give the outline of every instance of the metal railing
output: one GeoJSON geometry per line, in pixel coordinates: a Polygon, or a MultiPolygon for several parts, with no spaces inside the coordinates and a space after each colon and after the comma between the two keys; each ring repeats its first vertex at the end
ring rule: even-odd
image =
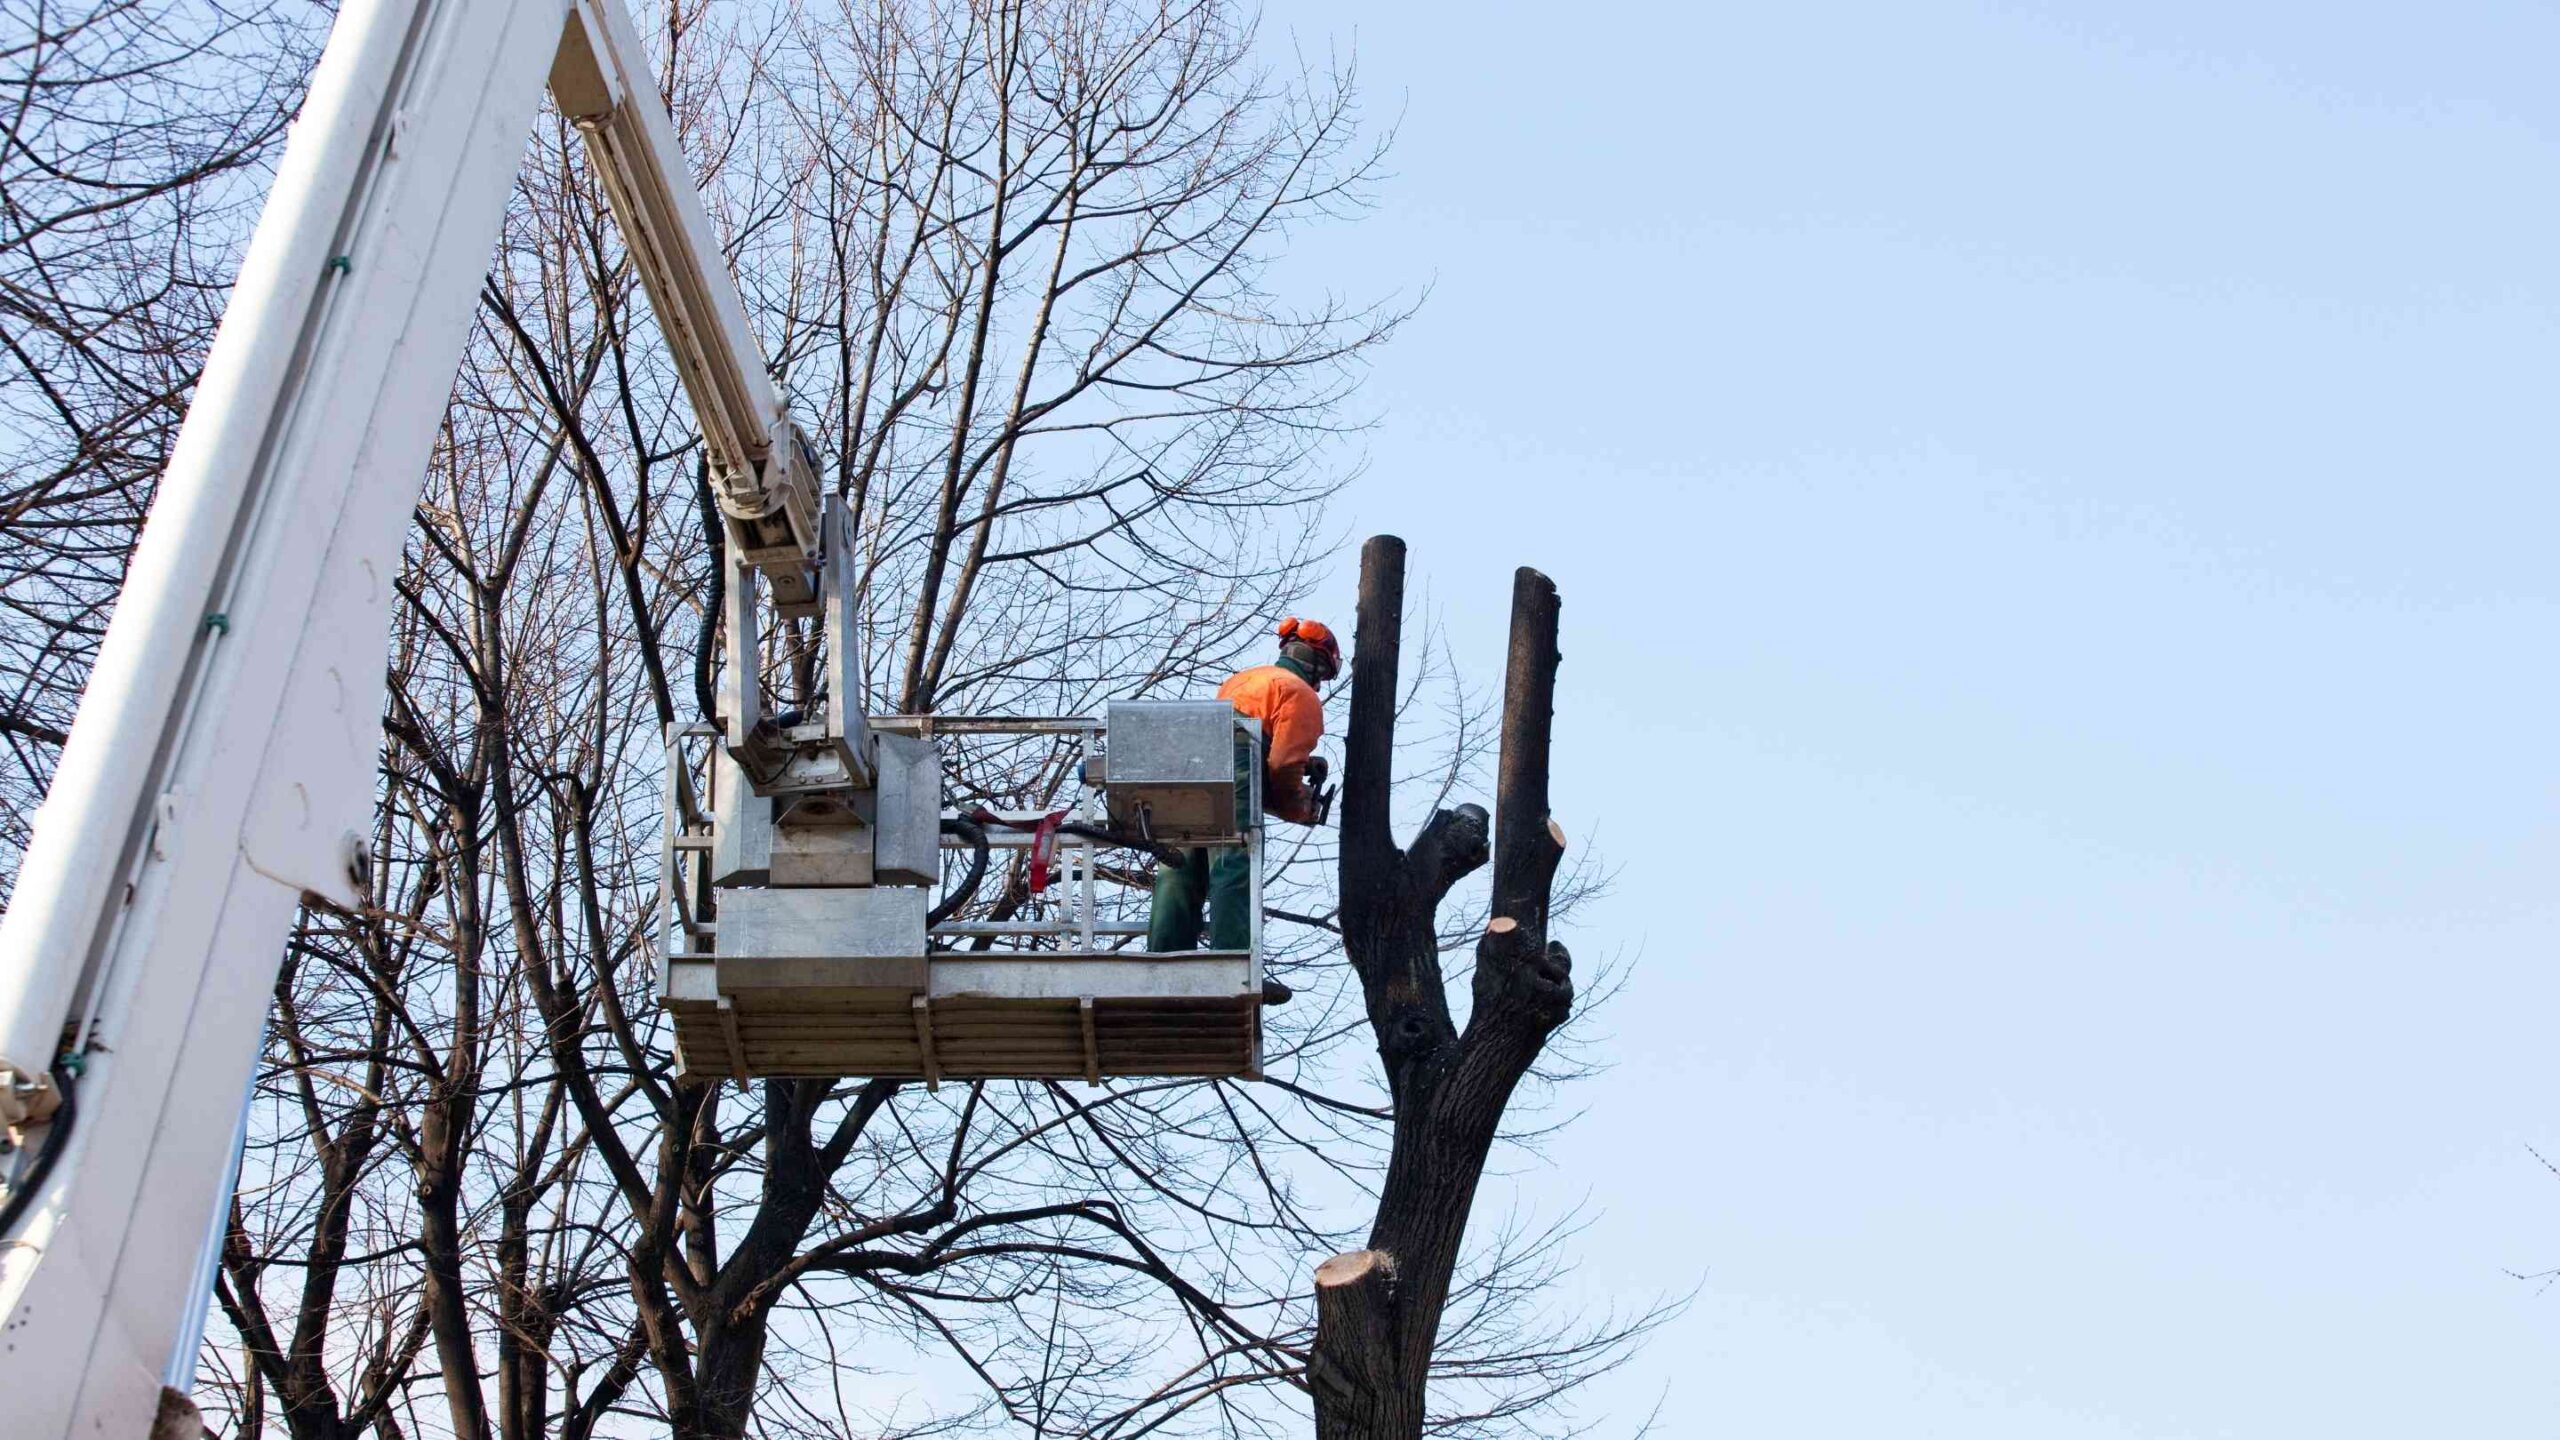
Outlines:
{"type": "MultiPolygon", "coordinates": [[[[947,954],[965,943],[972,958],[1089,957],[1122,952],[1148,931],[1148,923],[1109,901],[1131,894],[1117,886],[1106,895],[1101,853],[1121,846],[1099,834],[1053,833],[1056,878],[1042,887],[1038,914],[1004,919],[951,917],[928,928],[931,951],[947,954]]],[[[714,725],[677,723],[667,726],[662,845],[660,951],[669,961],[712,958],[717,946],[717,890],[710,870],[719,841],[715,808],[707,802],[721,731],[714,725]]],[[[946,737],[1054,737],[1069,740],[1083,753],[1059,757],[1073,798],[1043,810],[945,805],[945,819],[990,815],[997,823],[983,826],[991,858],[979,886],[983,898],[1002,858],[1035,845],[1040,821],[1063,812],[1063,823],[1094,832],[1108,832],[1104,786],[1083,783],[1081,760],[1102,753],[1106,722],[1095,716],[892,715],[869,719],[875,733],[946,737]]],[[[1250,857],[1250,951],[1256,984],[1262,972],[1263,837],[1259,767],[1252,767],[1244,844],[1250,857]]],[[[972,842],[945,830],[940,841],[945,851],[972,849],[972,842]]],[[[1250,738],[1259,741],[1259,722],[1241,718],[1250,738]]],[[[1136,908],[1143,917],[1144,891],[1136,908]]]]}

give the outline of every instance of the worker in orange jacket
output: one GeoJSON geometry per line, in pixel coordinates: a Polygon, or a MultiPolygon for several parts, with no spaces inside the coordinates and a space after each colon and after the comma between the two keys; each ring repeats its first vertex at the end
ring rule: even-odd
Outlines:
{"type": "MultiPolygon", "coordinates": [[[[1323,703],[1317,687],[1334,679],[1341,669],[1341,650],[1333,632],[1322,623],[1292,617],[1279,626],[1280,653],[1273,663],[1245,670],[1225,681],[1216,694],[1261,723],[1264,808],[1273,817],[1303,825],[1320,825],[1329,806],[1326,762],[1313,753],[1324,732],[1323,703]]],[[[1242,846],[1191,849],[1158,865],[1151,905],[1148,949],[1157,953],[1200,948],[1204,901],[1207,910],[1209,949],[1239,951],[1249,948],[1251,935],[1251,856],[1242,846]]],[[[1238,821],[1243,825],[1243,787],[1240,776],[1238,821]]]]}

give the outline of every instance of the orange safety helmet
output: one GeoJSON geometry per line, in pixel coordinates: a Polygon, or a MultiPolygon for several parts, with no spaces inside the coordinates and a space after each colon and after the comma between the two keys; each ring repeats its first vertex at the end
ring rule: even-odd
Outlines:
{"type": "Polygon", "coordinates": [[[1341,646],[1330,628],[1318,621],[1287,617],[1281,622],[1277,631],[1283,654],[1288,654],[1293,646],[1302,647],[1306,653],[1303,658],[1318,670],[1318,683],[1328,682],[1339,674],[1342,662],[1341,646]]]}

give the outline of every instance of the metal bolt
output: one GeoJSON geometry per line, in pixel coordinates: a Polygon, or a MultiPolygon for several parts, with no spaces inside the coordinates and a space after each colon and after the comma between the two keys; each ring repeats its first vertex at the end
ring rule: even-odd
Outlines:
{"type": "Polygon", "coordinates": [[[340,840],[346,873],[359,894],[369,893],[372,869],[372,857],[369,845],[353,832],[347,832],[340,840]]]}

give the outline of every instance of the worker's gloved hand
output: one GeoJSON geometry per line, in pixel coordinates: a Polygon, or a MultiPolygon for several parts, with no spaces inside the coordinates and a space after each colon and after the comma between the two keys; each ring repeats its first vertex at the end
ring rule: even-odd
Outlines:
{"type": "Polygon", "coordinates": [[[1334,794],[1323,788],[1326,765],[1319,757],[1299,762],[1293,771],[1271,771],[1270,790],[1261,806],[1292,825],[1324,825],[1324,818],[1334,805],[1334,794]]]}
{"type": "Polygon", "coordinates": [[[1307,824],[1320,827],[1329,820],[1335,790],[1327,784],[1329,777],[1329,762],[1319,755],[1303,761],[1302,774],[1307,796],[1307,824]]]}
{"type": "Polygon", "coordinates": [[[1304,786],[1303,779],[1274,775],[1266,779],[1265,808],[1272,817],[1295,824],[1310,825],[1315,823],[1316,796],[1304,786]]]}
{"type": "Polygon", "coordinates": [[[1313,825],[1317,823],[1318,795],[1307,783],[1303,765],[1267,771],[1265,778],[1264,808],[1271,817],[1298,825],[1313,825]]]}

